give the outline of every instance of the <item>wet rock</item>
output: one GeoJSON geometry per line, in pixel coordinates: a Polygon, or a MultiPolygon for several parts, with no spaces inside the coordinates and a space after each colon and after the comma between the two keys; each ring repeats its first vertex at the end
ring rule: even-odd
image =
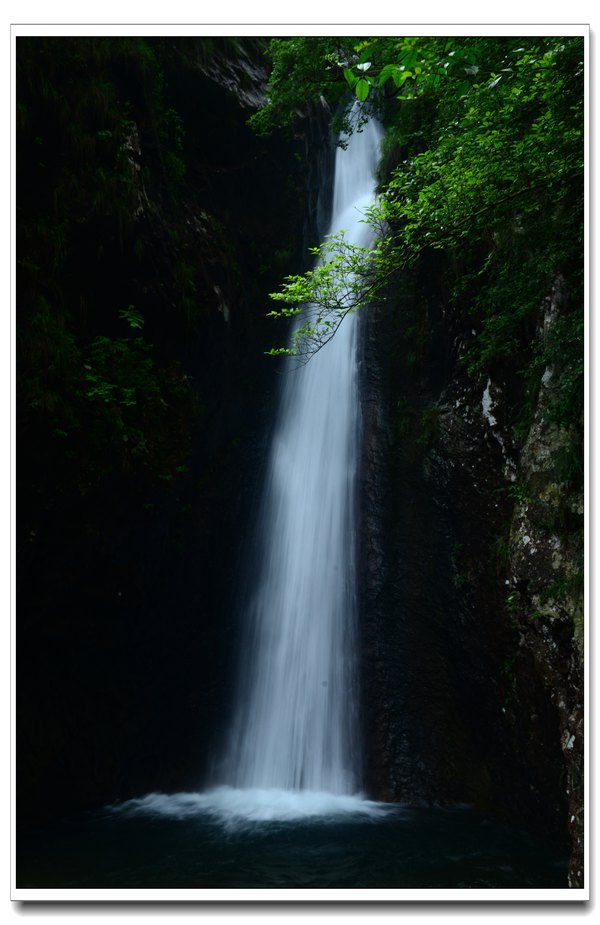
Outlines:
{"type": "MultiPolygon", "coordinates": [[[[431,276],[427,285],[430,366],[426,364],[418,378],[402,364],[402,332],[396,336],[394,317],[379,306],[362,320],[364,449],[361,485],[365,508],[360,531],[362,574],[364,711],[370,787],[380,798],[411,801],[468,802],[505,819],[564,840],[570,832],[573,849],[570,885],[581,885],[583,753],[582,678],[583,602],[575,588],[580,576],[582,498],[557,471],[557,457],[574,439],[550,421],[547,402],[556,381],[550,370],[543,371],[538,405],[527,442],[519,453],[507,425],[515,388],[498,376],[472,380],[458,361],[466,338],[459,319],[430,305],[438,298],[431,276]],[[426,436],[418,428],[424,412],[437,424],[426,436]]],[[[548,331],[560,312],[560,285],[540,307],[540,338],[548,331]]]]}
{"type": "MultiPolygon", "coordinates": [[[[533,658],[536,673],[542,680],[547,697],[555,706],[558,716],[558,734],[562,753],[565,796],[568,800],[569,828],[573,849],[569,871],[569,882],[572,887],[582,886],[583,854],[583,642],[583,499],[581,489],[558,471],[557,460],[578,439],[571,428],[555,424],[549,412],[550,401],[559,384],[549,369],[542,376],[534,419],[519,461],[519,471],[528,487],[528,496],[515,507],[510,536],[510,571],[514,588],[527,582],[528,594],[516,596],[514,612],[518,621],[521,649],[533,658]]],[[[545,337],[559,315],[561,286],[543,303],[539,337],[545,337]]]]}

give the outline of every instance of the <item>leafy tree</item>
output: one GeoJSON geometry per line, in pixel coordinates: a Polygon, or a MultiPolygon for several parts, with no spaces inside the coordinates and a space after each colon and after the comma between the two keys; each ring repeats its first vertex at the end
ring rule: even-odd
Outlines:
{"type": "MultiPolygon", "coordinates": [[[[271,351],[292,353],[306,360],[330,339],[345,316],[373,300],[385,298],[390,282],[428,251],[437,249],[462,265],[453,285],[455,305],[467,303],[479,335],[464,357],[472,373],[489,369],[490,364],[521,353],[524,367],[534,371],[549,358],[527,337],[529,323],[558,276],[569,278],[568,336],[561,338],[568,355],[560,363],[568,373],[570,395],[581,397],[582,346],[581,312],[583,205],[583,40],[579,37],[427,39],[365,38],[339,61],[339,81],[360,100],[368,100],[379,112],[387,126],[380,196],[364,217],[378,232],[372,251],[349,244],[342,234],[331,236],[314,253],[317,267],[302,276],[288,277],[272,297],[278,306],[271,315],[303,314],[291,346],[271,351]]],[[[272,98],[282,107],[284,84],[272,98]]],[[[301,73],[298,59],[293,73],[301,73]]]]}
{"type": "Polygon", "coordinates": [[[346,38],[297,36],[289,39],[272,39],[265,51],[271,62],[271,71],[266,94],[266,103],[248,120],[258,134],[268,134],[276,130],[291,128],[299,112],[303,111],[310,100],[317,101],[322,98],[332,105],[339,103],[346,93],[346,87],[340,79],[341,70],[348,62],[352,54],[353,40],[346,38]]]}

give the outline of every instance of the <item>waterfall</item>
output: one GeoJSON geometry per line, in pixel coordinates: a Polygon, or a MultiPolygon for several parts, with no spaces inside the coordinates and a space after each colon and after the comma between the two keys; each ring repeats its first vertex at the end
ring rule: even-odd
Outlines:
{"type": "MultiPolygon", "coordinates": [[[[356,317],[349,314],[331,341],[305,365],[285,372],[271,444],[261,504],[249,557],[254,566],[251,588],[244,605],[235,716],[212,789],[197,793],[152,794],[120,804],[115,811],[185,817],[205,813],[227,829],[275,821],[388,816],[393,806],[365,799],[361,792],[361,761],[357,677],[356,534],[356,475],[359,434],[359,399],[357,386],[356,317]]],[[[364,210],[373,201],[380,137],[380,127],[371,121],[336,153],[331,234],[344,229],[348,241],[367,247],[372,241],[372,229],[362,221],[364,210]]]]}
{"type": "MultiPolygon", "coordinates": [[[[302,367],[285,372],[253,547],[256,564],[253,593],[246,603],[238,713],[234,723],[224,769],[226,783],[243,790],[255,788],[352,794],[360,788],[360,754],[356,657],[356,475],[359,428],[355,315],[348,315],[329,344],[302,367]]],[[[380,135],[379,126],[372,121],[348,139],[347,149],[337,148],[331,233],[344,230],[348,241],[365,246],[371,243],[372,229],[361,220],[366,206],[373,201],[380,135]]]]}

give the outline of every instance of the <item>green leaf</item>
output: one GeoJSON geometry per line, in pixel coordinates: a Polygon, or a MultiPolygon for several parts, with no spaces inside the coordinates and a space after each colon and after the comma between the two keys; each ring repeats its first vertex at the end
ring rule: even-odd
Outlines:
{"type": "Polygon", "coordinates": [[[123,309],[119,311],[119,317],[124,320],[133,328],[142,329],[144,321],[142,314],[137,310],[136,310],[134,305],[129,305],[127,309],[123,309]]]}
{"type": "Polygon", "coordinates": [[[353,89],[358,81],[358,77],[352,73],[351,69],[345,68],[343,73],[346,80],[350,88],[353,89]]]}
{"type": "Polygon", "coordinates": [[[386,64],[382,69],[379,76],[378,85],[381,86],[391,77],[394,77],[398,72],[396,66],[392,64],[386,64]]]}
{"type": "Polygon", "coordinates": [[[397,70],[393,75],[393,79],[396,87],[401,88],[408,79],[413,79],[414,75],[411,71],[407,70],[401,72],[397,70]]]}
{"type": "Polygon", "coordinates": [[[363,103],[367,98],[369,93],[369,83],[364,79],[360,79],[357,84],[355,90],[357,98],[363,103]]]}

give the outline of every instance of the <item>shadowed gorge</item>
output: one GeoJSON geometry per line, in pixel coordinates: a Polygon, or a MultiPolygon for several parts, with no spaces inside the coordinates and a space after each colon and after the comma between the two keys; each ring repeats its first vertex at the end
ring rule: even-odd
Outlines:
{"type": "Polygon", "coordinates": [[[515,37],[16,38],[17,525],[16,707],[18,888],[218,888],[580,888],[584,886],[584,344],[583,35],[515,37]]]}

